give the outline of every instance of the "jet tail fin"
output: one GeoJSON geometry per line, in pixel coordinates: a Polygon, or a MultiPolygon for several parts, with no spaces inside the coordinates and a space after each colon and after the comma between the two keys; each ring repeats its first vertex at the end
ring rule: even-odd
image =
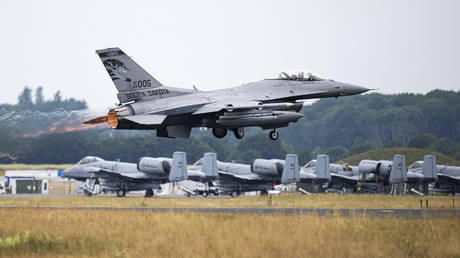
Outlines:
{"type": "Polygon", "coordinates": [[[407,180],[407,173],[405,156],[403,155],[394,155],[394,156],[390,173],[389,182],[392,184],[400,183],[408,181],[407,180]]]}
{"type": "Polygon", "coordinates": [[[172,182],[176,182],[189,179],[188,178],[187,167],[186,153],[184,152],[175,152],[173,153],[172,166],[169,175],[169,181],[172,182]]]}
{"type": "Polygon", "coordinates": [[[176,96],[186,94],[192,93],[195,91],[191,90],[169,87],[165,87],[135,62],[119,48],[106,48],[108,49],[95,50],[102,62],[118,91],[118,98],[122,104],[131,101],[138,101],[176,96]]]}
{"type": "Polygon", "coordinates": [[[295,154],[287,154],[286,157],[284,166],[281,178],[281,183],[283,184],[287,184],[299,181],[300,179],[300,173],[298,160],[298,156],[295,154]]]}
{"type": "Polygon", "coordinates": [[[424,178],[427,179],[435,181],[437,180],[437,173],[436,156],[432,155],[426,155],[425,157],[424,155],[423,172],[424,178]]]}
{"type": "Polygon", "coordinates": [[[202,171],[204,172],[207,179],[214,180],[218,178],[218,173],[217,162],[216,153],[213,153],[209,152],[204,154],[203,161],[202,171]]]}
{"type": "Polygon", "coordinates": [[[318,179],[327,179],[329,182],[331,177],[330,173],[330,169],[329,156],[327,155],[317,155],[317,162],[315,168],[315,174],[317,175],[318,179]]]}

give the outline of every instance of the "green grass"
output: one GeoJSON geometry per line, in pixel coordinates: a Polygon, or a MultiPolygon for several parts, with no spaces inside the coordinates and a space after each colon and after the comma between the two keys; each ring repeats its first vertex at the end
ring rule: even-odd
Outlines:
{"type": "Polygon", "coordinates": [[[393,156],[397,154],[401,154],[405,155],[406,159],[407,166],[410,166],[413,162],[418,161],[423,159],[425,155],[436,155],[437,164],[441,165],[447,164],[455,166],[460,166],[460,161],[454,159],[450,157],[440,153],[424,149],[420,149],[401,147],[396,147],[394,148],[387,148],[377,149],[369,151],[349,157],[340,160],[339,162],[343,162],[348,163],[351,165],[358,165],[360,161],[364,159],[379,160],[393,160],[393,156]]]}

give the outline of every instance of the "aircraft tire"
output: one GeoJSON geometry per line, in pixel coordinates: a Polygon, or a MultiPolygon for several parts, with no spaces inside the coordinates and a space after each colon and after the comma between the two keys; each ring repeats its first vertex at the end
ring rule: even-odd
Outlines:
{"type": "Polygon", "coordinates": [[[232,191],[231,193],[231,197],[234,198],[236,198],[238,196],[238,192],[236,191],[232,191]]]}
{"type": "Polygon", "coordinates": [[[244,129],[243,127],[240,127],[233,129],[234,135],[237,139],[242,139],[244,136],[244,129]]]}
{"type": "Polygon", "coordinates": [[[227,129],[223,128],[213,128],[212,131],[213,135],[217,138],[221,138],[225,137],[227,133],[227,129]]]}
{"type": "Polygon", "coordinates": [[[147,191],[146,189],[145,196],[146,197],[152,197],[154,194],[152,189],[148,189],[147,191]]]}
{"type": "Polygon", "coordinates": [[[271,132],[270,130],[269,137],[271,140],[277,140],[279,138],[279,134],[277,130],[272,130],[271,132]]]}
{"type": "Polygon", "coordinates": [[[205,199],[206,198],[208,197],[208,193],[207,192],[203,192],[202,195],[205,199]]]}
{"type": "Polygon", "coordinates": [[[117,197],[124,197],[126,193],[127,192],[123,189],[119,189],[118,191],[117,189],[116,195],[117,193],[117,197]]]}

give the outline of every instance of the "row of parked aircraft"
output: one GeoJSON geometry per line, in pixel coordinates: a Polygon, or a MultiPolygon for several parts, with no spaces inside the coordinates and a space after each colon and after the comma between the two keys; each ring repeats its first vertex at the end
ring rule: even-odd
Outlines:
{"type": "Polygon", "coordinates": [[[296,154],[287,154],[285,160],[277,159],[255,159],[250,165],[230,162],[219,162],[215,153],[205,153],[203,157],[192,165],[187,167],[186,152],[174,152],[172,158],[163,158],[141,157],[137,163],[129,163],[117,161],[107,161],[97,157],[87,156],[64,172],[64,177],[72,178],[79,181],[85,181],[85,194],[92,195],[104,191],[116,192],[118,197],[122,197],[129,191],[138,191],[145,190],[146,196],[153,196],[154,190],[159,189],[161,184],[170,182],[174,183],[189,180],[200,182],[207,186],[205,190],[181,188],[189,194],[217,195],[228,194],[235,197],[244,192],[258,191],[265,192],[274,189],[275,185],[297,183],[301,186],[306,186],[309,190],[298,189],[305,193],[309,191],[320,192],[331,191],[342,192],[359,192],[369,186],[373,186],[375,192],[384,192],[390,186],[404,184],[417,193],[421,192],[428,193],[428,190],[456,193],[460,191],[460,167],[441,165],[436,165],[436,157],[432,155],[425,156],[423,161],[418,161],[414,163],[407,169],[404,155],[395,155],[392,161],[384,160],[363,160],[356,166],[329,163],[329,155],[318,155],[316,160],[309,161],[304,167],[299,167],[298,158],[296,154]]]}

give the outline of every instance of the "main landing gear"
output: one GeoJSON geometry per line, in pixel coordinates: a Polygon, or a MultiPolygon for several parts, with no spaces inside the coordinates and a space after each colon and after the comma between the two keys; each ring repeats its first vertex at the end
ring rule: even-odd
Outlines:
{"type": "Polygon", "coordinates": [[[233,129],[234,135],[237,139],[242,139],[244,136],[244,129],[242,127],[238,127],[238,128],[233,129]]]}
{"type": "Polygon", "coordinates": [[[120,189],[116,191],[117,197],[124,197],[126,193],[127,192],[123,189],[120,189]]]}
{"type": "Polygon", "coordinates": [[[275,129],[271,131],[270,130],[269,137],[271,140],[277,140],[279,138],[279,134],[277,130],[278,129],[275,129]]]}

